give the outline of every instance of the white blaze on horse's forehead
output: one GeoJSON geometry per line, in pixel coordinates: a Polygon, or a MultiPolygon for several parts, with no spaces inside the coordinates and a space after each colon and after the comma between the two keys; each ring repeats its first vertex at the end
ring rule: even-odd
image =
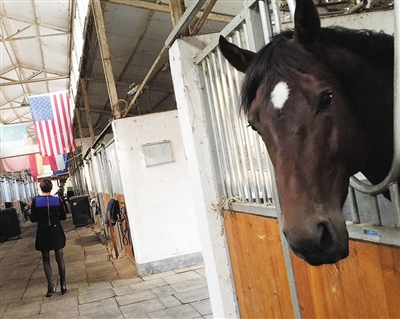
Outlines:
{"type": "Polygon", "coordinates": [[[275,87],[271,93],[271,101],[276,109],[282,109],[289,95],[289,88],[286,82],[280,81],[282,82],[277,83],[275,87]]]}

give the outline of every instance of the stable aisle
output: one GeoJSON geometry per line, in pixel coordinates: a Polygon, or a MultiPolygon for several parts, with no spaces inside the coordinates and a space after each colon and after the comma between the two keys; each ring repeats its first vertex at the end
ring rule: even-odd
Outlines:
{"type": "Polygon", "coordinates": [[[206,280],[203,266],[180,269],[141,278],[137,274],[135,265],[127,255],[123,254],[116,260],[110,259],[106,247],[99,239],[92,227],[75,227],[72,223],[71,215],[67,214],[67,220],[62,223],[67,237],[67,244],[64,251],[67,273],[67,294],[62,295],[60,291],[54,253],[51,254],[54,281],[57,285],[57,291],[52,297],[46,298],[47,285],[42,267],[40,253],[34,249],[36,225],[29,222],[21,223],[22,233],[20,238],[12,238],[4,243],[0,243],[0,318],[9,319],[79,318],[83,319],[118,318],[212,318],[211,309],[206,280]]]}

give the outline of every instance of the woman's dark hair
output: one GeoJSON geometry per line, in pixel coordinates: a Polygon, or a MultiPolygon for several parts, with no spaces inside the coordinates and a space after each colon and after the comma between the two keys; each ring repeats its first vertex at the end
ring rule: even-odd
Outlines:
{"type": "Polygon", "coordinates": [[[53,187],[53,185],[50,179],[43,179],[40,183],[40,187],[43,193],[44,192],[51,192],[51,191],[53,187]]]}

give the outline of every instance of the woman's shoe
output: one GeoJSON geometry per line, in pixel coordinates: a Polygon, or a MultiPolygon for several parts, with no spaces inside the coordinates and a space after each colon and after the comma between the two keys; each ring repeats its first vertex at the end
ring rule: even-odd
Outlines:
{"type": "Polygon", "coordinates": [[[49,286],[48,284],[48,290],[46,294],[46,297],[52,297],[52,296],[55,291],[55,287],[53,283],[52,282],[49,286]]]}
{"type": "Polygon", "coordinates": [[[61,293],[64,294],[67,292],[66,283],[65,279],[60,279],[61,293]]]}

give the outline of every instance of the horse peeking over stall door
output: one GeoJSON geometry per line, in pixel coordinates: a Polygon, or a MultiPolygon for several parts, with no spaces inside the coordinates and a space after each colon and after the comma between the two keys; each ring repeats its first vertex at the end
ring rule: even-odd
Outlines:
{"type": "Polygon", "coordinates": [[[222,53],[232,66],[245,74],[241,95],[241,105],[247,115],[249,124],[262,138],[268,150],[276,173],[282,208],[283,231],[291,248],[296,255],[312,265],[330,264],[347,257],[349,253],[349,238],[342,210],[348,191],[349,177],[360,171],[374,184],[381,182],[389,171],[393,154],[393,86],[394,40],[392,36],[365,30],[351,30],[343,28],[321,28],[318,13],[312,0],[297,0],[294,21],[294,30],[285,31],[273,37],[270,42],[257,53],[242,49],[220,37],[219,46],[222,53]]]}

